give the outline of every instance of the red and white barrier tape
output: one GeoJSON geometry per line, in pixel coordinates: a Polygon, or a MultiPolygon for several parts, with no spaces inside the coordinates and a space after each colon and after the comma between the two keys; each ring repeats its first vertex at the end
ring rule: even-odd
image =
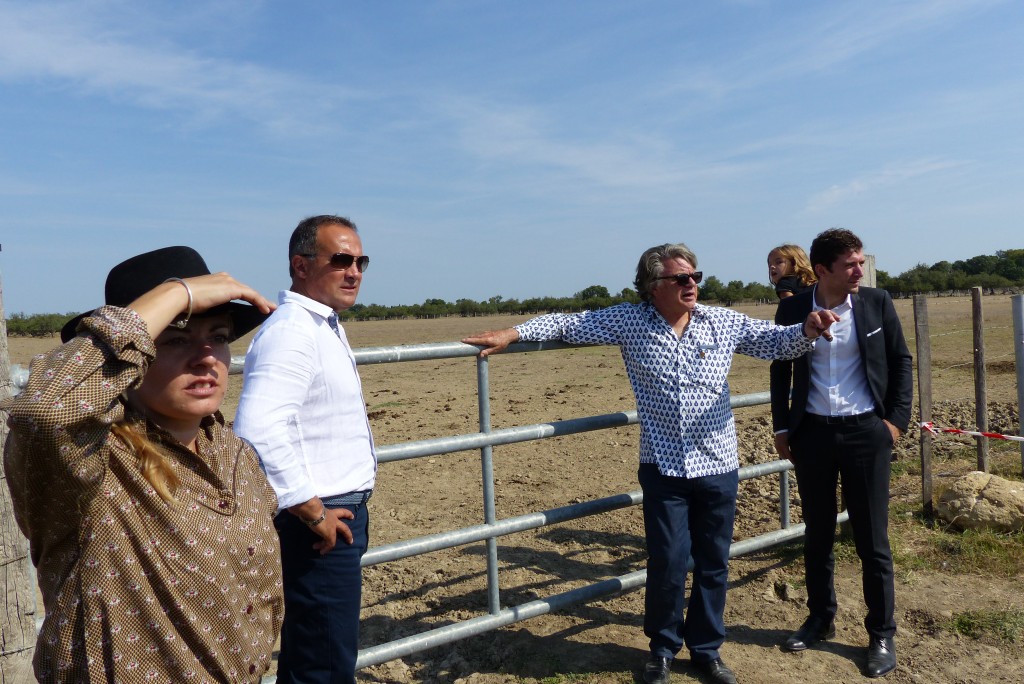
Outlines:
{"type": "Polygon", "coordinates": [[[920,428],[936,435],[941,433],[958,434],[979,437],[985,437],[993,439],[997,439],[1024,442],[1024,436],[1007,435],[996,433],[973,431],[951,428],[936,428],[933,422],[921,422],[920,428]]]}

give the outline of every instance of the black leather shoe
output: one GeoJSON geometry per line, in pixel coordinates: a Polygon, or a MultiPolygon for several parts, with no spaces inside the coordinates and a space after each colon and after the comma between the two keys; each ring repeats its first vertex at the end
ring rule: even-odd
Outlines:
{"type": "Polygon", "coordinates": [[[735,675],[731,669],[719,658],[711,661],[703,662],[693,662],[694,666],[708,678],[708,681],[718,684],[737,684],[737,680],[735,675]]]}
{"type": "Polygon", "coordinates": [[[835,626],[833,621],[827,622],[820,618],[812,616],[807,618],[799,629],[788,637],[783,646],[783,650],[794,652],[806,650],[821,641],[835,637],[835,626]]]}
{"type": "Polygon", "coordinates": [[[864,673],[867,677],[874,678],[881,677],[896,668],[897,663],[895,647],[893,638],[870,637],[866,666],[864,673]]]}
{"type": "Polygon", "coordinates": [[[647,684],[669,684],[670,675],[671,659],[664,657],[657,657],[653,655],[646,664],[643,673],[643,681],[647,684]]]}

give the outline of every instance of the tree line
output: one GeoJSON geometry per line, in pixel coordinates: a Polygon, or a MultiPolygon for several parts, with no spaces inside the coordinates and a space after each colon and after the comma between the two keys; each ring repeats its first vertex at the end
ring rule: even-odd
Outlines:
{"type": "MultiPolygon", "coordinates": [[[[402,305],[356,304],[339,316],[343,321],[432,318],[452,316],[468,317],[501,314],[530,315],[552,312],[571,312],[600,308],[626,302],[638,303],[639,295],[631,288],[625,288],[615,295],[602,285],[592,285],[567,297],[537,297],[520,300],[494,296],[486,300],[458,299],[454,303],[439,299],[428,299],[421,304],[402,305]]],[[[895,277],[879,269],[876,275],[877,285],[897,297],[908,297],[918,293],[963,291],[979,285],[992,293],[996,290],[1007,291],[1024,288],[1024,249],[1013,249],[951,262],[941,261],[932,265],[919,264],[895,277]]],[[[701,302],[730,306],[736,303],[754,301],[774,302],[776,296],[772,285],[755,282],[744,283],[738,280],[724,283],[715,276],[708,276],[700,286],[701,302]]],[[[32,314],[14,313],[7,320],[8,334],[12,336],[55,336],[69,319],[78,314],[32,314]]]]}
{"type": "Polygon", "coordinates": [[[941,261],[930,266],[921,263],[895,277],[891,277],[884,271],[877,271],[877,286],[886,289],[895,297],[904,297],[930,292],[962,291],[978,286],[990,291],[1001,290],[1017,290],[1024,286],[1024,249],[1001,250],[994,255],[981,255],[953,262],[941,261]]]}

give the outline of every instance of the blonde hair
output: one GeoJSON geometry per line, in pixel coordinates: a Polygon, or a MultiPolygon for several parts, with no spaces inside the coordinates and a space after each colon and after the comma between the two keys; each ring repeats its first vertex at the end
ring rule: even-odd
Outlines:
{"type": "Polygon", "coordinates": [[[769,253],[769,257],[774,253],[778,253],[784,257],[792,266],[792,275],[796,275],[804,286],[809,286],[817,283],[817,278],[811,266],[810,261],[805,251],[797,245],[789,244],[783,244],[772,249],[769,253]]]}
{"type": "Polygon", "coordinates": [[[140,468],[143,476],[151,485],[164,501],[169,504],[177,504],[174,493],[180,484],[180,480],[168,463],[167,455],[163,448],[130,424],[122,421],[114,424],[111,428],[112,433],[120,439],[139,456],[140,468]]]}

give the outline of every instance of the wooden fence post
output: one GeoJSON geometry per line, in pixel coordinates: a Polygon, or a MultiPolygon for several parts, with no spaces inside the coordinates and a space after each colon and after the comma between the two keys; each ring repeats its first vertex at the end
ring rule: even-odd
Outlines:
{"type": "MultiPolygon", "coordinates": [[[[982,293],[982,287],[972,287],[973,352],[975,383],[976,417],[977,431],[984,432],[989,431],[987,404],[987,376],[985,364],[984,331],[982,293]]],[[[978,470],[989,473],[989,441],[987,437],[976,436],[978,470]]]]}
{"type": "MultiPolygon", "coordinates": [[[[1024,405],[1024,295],[1016,295],[1012,297],[1013,336],[1017,387],[1018,409],[1018,434],[1024,437],[1024,415],[1019,408],[1024,405]]],[[[1024,442],[1021,442],[1021,466],[1024,471],[1024,442]]]]}
{"type": "MultiPolygon", "coordinates": [[[[0,581],[4,595],[3,605],[0,609],[0,684],[17,684],[34,681],[31,662],[35,648],[36,632],[34,620],[35,604],[35,590],[28,572],[28,545],[15,522],[2,459],[0,459],[0,581]]],[[[13,395],[3,299],[2,279],[0,282],[0,400],[13,395]]],[[[0,453],[5,445],[8,431],[5,414],[0,414],[0,453]]]]}
{"type": "MultiPolygon", "coordinates": [[[[920,414],[920,421],[924,423],[932,421],[932,387],[930,338],[928,318],[927,299],[926,295],[915,295],[913,299],[917,359],[918,399],[920,414]]],[[[920,449],[922,484],[922,501],[924,515],[930,518],[934,516],[933,505],[932,476],[932,434],[924,429],[920,429],[920,449]]]]}

